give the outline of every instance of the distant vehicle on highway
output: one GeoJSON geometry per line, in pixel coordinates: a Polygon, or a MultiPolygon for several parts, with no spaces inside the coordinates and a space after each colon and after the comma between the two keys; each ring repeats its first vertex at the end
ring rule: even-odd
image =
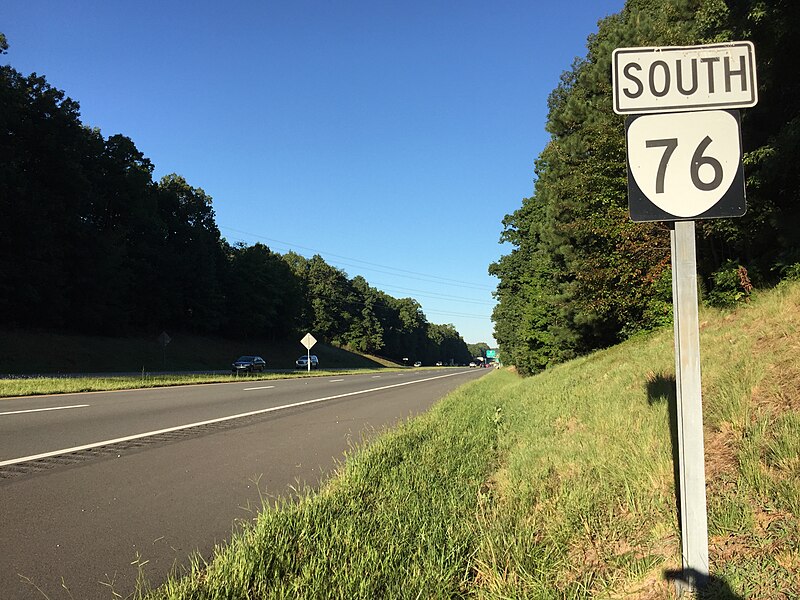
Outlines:
{"type": "Polygon", "coordinates": [[[422,365],[423,364],[419,361],[416,361],[413,366],[416,367],[421,367],[422,365]]]}
{"type": "Polygon", "coordinates": [[[434,364],[437,366],[443,366],[443,365],[442,361],[438,361],[434,364]]]}
{"type": "MultiPolygon", "coordinates": [[[[296,366],[299,368],[308,368],[309,356],[303,355],[296,360],[296,366]]],[[[319,364],[318,356],[314,355],[310,355],[311,367],[313,369],[318,368],[319,364]]]]}
{"type": "Polygon", "coordinates": [[[259,356],[240,356],[232,365],[232,372],[242,372],[249,373],[257,371],[259,372],[263,372],[266,366],[265,360],[259,356]]]}
{"type": "Polygon", "coordinates": [[[478,367],[477,363],[475,363],[474,361],[469,363],[469,367],[472,368],[478,367]]]}

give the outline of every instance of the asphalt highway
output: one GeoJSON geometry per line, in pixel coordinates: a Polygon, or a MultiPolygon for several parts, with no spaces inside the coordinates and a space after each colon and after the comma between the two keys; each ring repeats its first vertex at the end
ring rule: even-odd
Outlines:
{"type": "Polygon", "coordinates": [[[131,594],[140,570],[153,586],[163,581],[170,569],[183,569],[194,551],[208,559],[215,545],[228,539],[236,521],[252,518],[263,500],[287,495],[300,484],[317,485],[356,442],[429,408],[447,392],[486,373],[484,369],[447,369],[262,381],[245,378],[233,383],[111,392],[0,399],[0,600],[108,599],[131,594]]]}

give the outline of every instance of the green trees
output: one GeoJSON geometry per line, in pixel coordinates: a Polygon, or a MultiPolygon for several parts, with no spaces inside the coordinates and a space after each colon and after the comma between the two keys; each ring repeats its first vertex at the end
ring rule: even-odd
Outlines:
{"type": "Polygon", "coordinates": [[[160,218],[148,229],[151,235],[158,235],[158,240],[152,239],[147,245],[148,251],[158,248],[158,255],[151,258],[151,265],[142,265],[140,280],[150,280],[158,291],[154,296],[171,311],[161,316],[175,328],[204,332],[217,331],[230,313],[227,309],[224,288],[226,272],[231,268],[214,217],[211,198],[201,189],[190,186],[183,177],[172,174],[162,178],[155,187],[157,206],[150,214],[160,218]]]}
{"type": "Polygon", "coordinates": [[[191,188],[180,176],[168,176],[157,185],[152,179],[153,166],[129,138],[117,134],[106,139],[80,122],[78,104],[35,74],[26,78],[8,66],[0,67],[0,159],[0,266],[3,274],[0,290],[0,308],[5,326],[53,328],[112,335],[152,328],[168,327],[197,331],[212,331],[219,327],[223,313],[220,273],[225,260],[210,201],[202,190],[191,188]]]}
{"type": "Polygon", "coordinates": [[[252,246],[239,245],[229,249],[227,283],[225,287],[227,294],[227,316],[225,328],[230,335],[246,338],[252,337],[257,338],[285,339],[298,331],[302,306],[301,288],[290,267],[279,254],[272,252],[267,246],[258,243],[252,246]]]}
{"type": "Polygon", "coordinates": [[[789,73],[791,50],[798,48],[799,33],[788,25],[800,17],[796,3],[787,2],[698,0],[628,0],[622,12],[601,21],[598,32],[589,37],[586,57],[575,62],[549,97],[547,129],[552,138],[537,160],[535,194],[504,219],[501,239],[511,243],[514,250],[489,267],[498,280],[495,332],[506,362],[514,363],[523,374],[535,371],[671,321],[668,226],[660,223],[636,224],[628,219],[624,120],[611,109],[611,53],[616,47],[684,45],[750,38],[757,47],[760,105],[742,113],[749,209],[745,218],[699,222],[698,230],[699,273],[707,290],[713,290],[718,269],[729,269],[728,260],[746,267],[754,283],[768,283],[780,276],[780,270],[798,262],[798,170],[790,166],[799,144],[800,92],[794,76],[779,82],[779,73],[789,73]]]}
{"type": "MultiPolygon", "coordinates": [[[[33,328],[113,335],[183,331],[251,338],[286,339],[310,331],[322,341],[399,360],[465,360],[466,344],[452,325],[430,325],[415,299],[396,299],[370,286],[361,276],[352,279],[317,255],[309,259],[292,252],[282,256],[262,244],[232,246],[222,239],[216,223],[211,197],[175,173],[153,182],[153,165],[127,136],[115,135],[107,138],[80,123],[80,105],[35,74],[25,77],[7,65],[0,68],[0,328],[33,328]]],[[[9,47],[0,33],[0,55],[9,47]]]]}
{"type": "Polygon", "coordinates": [[[385,330],[383,321],[379,316],[379,310],[386,314],[385,294],[376,289],[371,287],[363,277],[357,276],[351,282],[352,290],[354,294],[353,311],[353,319],[343,340],[345,345],[361,352],[376,354],[381,352],[385,348],[384,336],[385,330]]]}
{"type": "Polygon", "coordinates": [[[9,324],[53,327],[67,319],[92,327],[106,318],[106,306],[98,306],[93,319],[82,306],[71,306],[79,298],[94,297],[96,290],[88,286],[80,292],[76,290],[89,271],[94,271],[97,278],[113,276],[106,267],[114,258],[100,251],[104,241],[96,233],[107,224],[101,220],[105,203],[97,184],[104,168],[105,142],[96,132],[84,128],[79,120],[79,105],[34,73],[26,78],[6,65],[0,68],[0,223],[0,311],[9,324]]]}
{"type": "Polygon", "coordinates": [[[283,259],[295,275],[302,296],[298,330],[312,331],[321,340],[354,350],[383,356],[399,361],[407,358],[412,362],[418,360],[429,365],[438,361],[462,363],[468,361],[467,345],[452,325],[435,325],[428,322],[418,302],[411,298],[396,299],[373,287],[361,276],[349,280],[344,272],[329,265],[318,255],[308,259],[290,251],[283,259]]]}
{"type": "Polygon", "coordinates": [[[489,345],[484,342],[474,344],[468,344],[468,348],[471,357],[486,357],[486,351],[491,349],[489,345]]]}

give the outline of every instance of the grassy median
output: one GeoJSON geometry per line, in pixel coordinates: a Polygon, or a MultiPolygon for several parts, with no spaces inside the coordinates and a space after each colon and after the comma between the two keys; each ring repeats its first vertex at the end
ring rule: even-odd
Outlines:
{"type": "MultiPolygon", "coordinates": [[[[680,565],[680,545],[674,474],[674,371],[672,331],[664,329],[523,380],[510,371],[496,372],[456,391],[429,412],[355,450],[322,488],[266,508],[206,563],[196,558],[192,572],[140,597],[161,599],[330,598],[673,598],[675,590],[665,574],[680,565]]],[[[701,336],[711,570],[713,578],[704,598],[788,599],[798,597],[800,577],[800,286],[784,286],[731,313],[702,311],[701,336]]]]}
{"type": "Polygon", "coordinates": [[[0,403],[3,398],[24,396],[138,389],[162,387],[255,381],[310,377],[321,377],[350,374],[384,373],[393,370],[403,370],[402,366],[397,368],[349,369],[321,369],[308,372],[303,370],[268,373],[235,374],[195,374],[191,375],[142,373],[141,375],[125,376],[47,377],[28,377],[0,378],[0,403]]]}

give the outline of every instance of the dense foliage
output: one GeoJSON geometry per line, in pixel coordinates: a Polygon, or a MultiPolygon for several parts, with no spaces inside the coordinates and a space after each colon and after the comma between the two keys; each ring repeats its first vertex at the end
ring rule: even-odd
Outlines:
{"type": "Polygon", "coordinates": [[[534,195],[523,200],[521,208],[504,218],[501,240],[510,243],[514,249],[489,268],[498,279],[495,333],[504,362],[515,364],[522,373],[532,373],[556,363],[614,343],[671,321],[671,288],[669,226],[664,223],[632,223],[628,217],[624,130],[624,118],[612,112],[611,53],[617,47],[676,46],[750,39],[755,44],[759,85],[759,104],[741,112],[748,210],[744,218],[698,221],[698,272],[707,301],[720,305],[747,298],[753,285],[771,285],[800,260],[800,172],[795,165],[800,145],[800,91],[791,61],[800,49],[800,4],[787,0],[628,0],[622,11],[601,21],[597,33],[589,36],[587,57],[576,60],[549,98],[547,129],[552,136],[535,163],[536,181],[534,195]]]}
{"type": "MultiPolygon", "coordinates": [[[[452,325],[429,324],[418,303],[410,298],[396,299],[372,287],[361,277],[351,278],[316,255],[309,259],[293,253],[279,255],[264,245],[229,245],[220,235],[209,195],[175,174],[153,181],[153,164],[123,134],[107,137],[80,122],[79,104],[35,73],[25,77],[10,66],[0,66],[0,328],[30,328],[115,336],[159,332],[163,330],[253,338],[284,339],[310,331],[321,341],[398,360],[465,363],[470,360],[469,348],[452,325]]],[[[0,55],[9,48],[5,37],[0,33],[0,55]]]]}

